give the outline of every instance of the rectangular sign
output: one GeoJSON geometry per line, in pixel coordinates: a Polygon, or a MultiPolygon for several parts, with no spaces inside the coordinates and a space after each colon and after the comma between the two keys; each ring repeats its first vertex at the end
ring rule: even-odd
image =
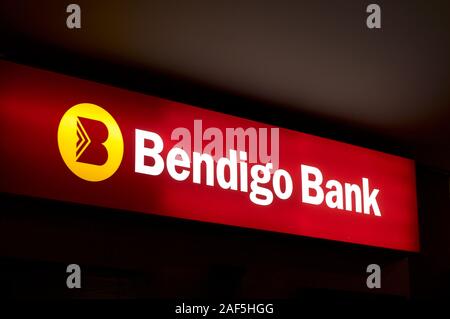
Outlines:
{"type": "Polygon", "coordinates": [[[11,63],[0,60],[0,173],[0,191],[105,207],[305,236],[408,251],[419,251],[415,175],[415,166],[412,160],[252,121],[150,96],[11,63]]]}

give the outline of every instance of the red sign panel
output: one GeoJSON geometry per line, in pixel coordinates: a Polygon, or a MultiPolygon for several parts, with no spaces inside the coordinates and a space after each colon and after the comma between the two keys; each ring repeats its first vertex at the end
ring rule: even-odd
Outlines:
{"type": "Polygon", "coordinates": [[[333,240],[408,251],[419,251],[418,227],[414,162],[400,157],[268,125],[187,105],[7,62],[0,62],[0,173],[0,191],[5,192],[126,210],[333,240]]]}

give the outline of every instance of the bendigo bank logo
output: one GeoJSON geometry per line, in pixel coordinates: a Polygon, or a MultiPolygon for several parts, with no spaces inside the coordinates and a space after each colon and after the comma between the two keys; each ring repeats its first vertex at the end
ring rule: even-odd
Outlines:
{"type": "Polygon", "coordinates": [[[58,144],[61,155],[68,168],[76,175],[85,180],[94,182],[104,180],[112,176],[119,167],[122,160],[124,147],[122,135],[119,126],[112,116],[104,109],[94,104],[86,103],[81,103],[70,108],[63,116],[60,122],[58,130],[58,144]]]}

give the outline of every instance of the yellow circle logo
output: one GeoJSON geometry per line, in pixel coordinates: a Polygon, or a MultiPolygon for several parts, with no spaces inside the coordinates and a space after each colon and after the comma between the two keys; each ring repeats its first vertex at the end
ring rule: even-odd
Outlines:
{"type": "Polygon", "coordinates": [[[112,176],[120,166],[123,156],[124,145],[122,135],[119,126],[112,116],[104,109],[94,104],[86,103],[81,103],[72,107],[63,115],[58,128],[58,144],[60,153],[65,163],[72,172],[79,177],[85,180],[95,182],[104,180],[112,176]]]}

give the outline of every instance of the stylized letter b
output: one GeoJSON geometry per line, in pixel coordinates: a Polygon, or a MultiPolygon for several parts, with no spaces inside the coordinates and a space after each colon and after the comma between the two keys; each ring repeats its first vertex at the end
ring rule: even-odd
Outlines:
{"type": "Polygon", "coordinates": [[[92,103],[80,103],[69,108],[62,117],[58,129],[58,145],[61,156],[67,166],[74,174],[83,179],[88,181],[95,182],[102,181],[112,176],[119,167],[122,161],[124,150],[123,138],[119,126],[113,117],[104,109],[92,103]]]}
{"type": "Polygon", "coordinates": [[[105,124],[99,121],[78,116],[77,127],[77,136],[78,138],[76,148],[76,161],[96,165],[104,165],[108,159],[108,149],[102,144],[108,139],[108,129],[105,124]]]}

